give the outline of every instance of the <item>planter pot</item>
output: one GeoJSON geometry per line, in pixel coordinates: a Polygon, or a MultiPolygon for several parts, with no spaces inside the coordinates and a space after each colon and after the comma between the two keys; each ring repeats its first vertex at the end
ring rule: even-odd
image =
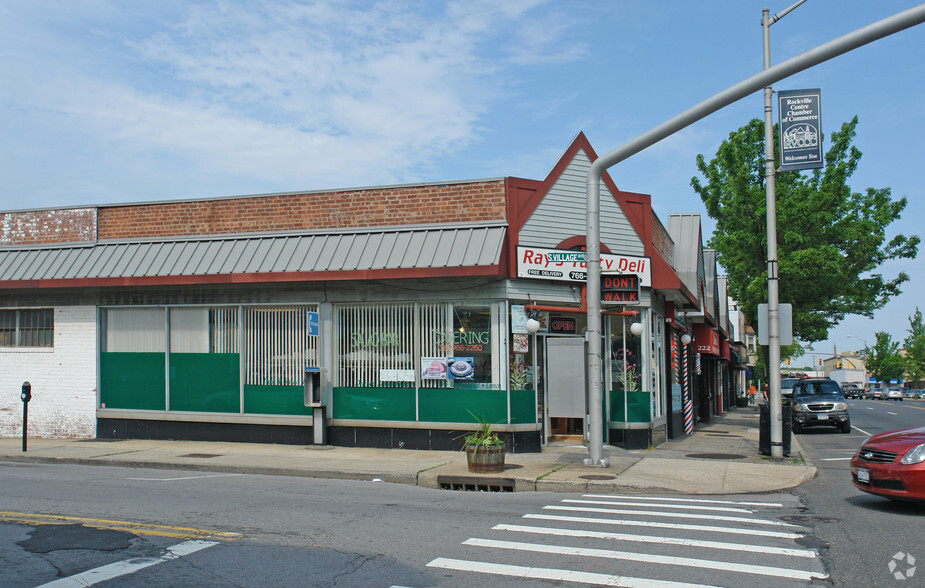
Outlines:
{"type": "Polygon", "coordinates": [[[504,467],[505,451],[505,445],[479,446],[471,446],[466,446],[466,453],[469,472],[481,473],[502,472],[504,467]]]}
{"type": "Polygon", "coordinates": [[[736,406],[739,407],[747,407],[749,402],[747,397],[736,397],[736,406]]]}

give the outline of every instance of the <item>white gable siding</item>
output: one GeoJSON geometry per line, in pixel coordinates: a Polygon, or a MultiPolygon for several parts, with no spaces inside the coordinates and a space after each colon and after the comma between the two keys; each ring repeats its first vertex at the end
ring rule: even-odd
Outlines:
{"type": "MultiPolygon", "coordinates": [[[[579,150],[519,232],[519,244],[540,247],[553,248],[561,241],[567,238],[586,234],[586,178],[591,162],[584,150],[579,150]]],[[[614,253],[637,256],[644,256],[644,246],[605,184],[601,182],[600,196],[601,204],[600,209],[601,241],[614,253]]]]}

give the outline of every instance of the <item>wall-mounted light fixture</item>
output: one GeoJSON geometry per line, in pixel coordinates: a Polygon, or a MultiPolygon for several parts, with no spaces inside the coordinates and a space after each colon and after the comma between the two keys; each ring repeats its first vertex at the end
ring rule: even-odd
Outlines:
{"type": "Polygon", "coordinates": [[[686,345],[690,344],[692,340],[691,336],[687,333],[686,333],[681,336],[681,341],[682,345],[686,345]]]}

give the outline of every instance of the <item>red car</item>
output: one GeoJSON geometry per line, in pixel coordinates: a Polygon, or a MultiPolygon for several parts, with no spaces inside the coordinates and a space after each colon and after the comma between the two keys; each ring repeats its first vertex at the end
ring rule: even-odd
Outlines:
{"type": "Polygon", "coordinates": [[[876,434],[865,441],[850,462],[852,480],[855,486],[866,492],[895,500],[906,500],[925,501],[925,427],[914,428],[876,434]]]}

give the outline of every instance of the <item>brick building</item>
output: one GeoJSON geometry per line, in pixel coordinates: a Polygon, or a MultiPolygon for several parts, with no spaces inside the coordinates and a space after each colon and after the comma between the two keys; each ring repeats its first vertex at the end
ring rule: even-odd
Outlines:
{"type": "MultiPolygon", "coordinates": [[[[174,438],[304,443],[323,441],[338,445],[444,449],[458,446],[458,436],[480,417],[494,422],[514,451],[534,451],[554,439],[587,436],[584,360],[585,293],[582,263],[549,263],[547,253],[582,250],[585,231],[585,176],[596,154],[580,133],[544,180],[508,178],[265,195],[0,212],[0,435],[20,435],[19,386],[31,381],[30,435],[47,437],[174,438]],[[542,326],[535,336],[523,329],[527,316],[536,312],[542,326]],[[305,385],[306,376],[318,386],[315,398],[305,385]]],[[[651,209],[649,195],[620,191],[605,173],[601,201],[602,264],[615,279],[605,307],[604,375],[607,440],[618,445],[645,446],[681,433],[681,337],[685,311],[699,311],[701,301],[673,269],[677,245],[651,209]]]]}

